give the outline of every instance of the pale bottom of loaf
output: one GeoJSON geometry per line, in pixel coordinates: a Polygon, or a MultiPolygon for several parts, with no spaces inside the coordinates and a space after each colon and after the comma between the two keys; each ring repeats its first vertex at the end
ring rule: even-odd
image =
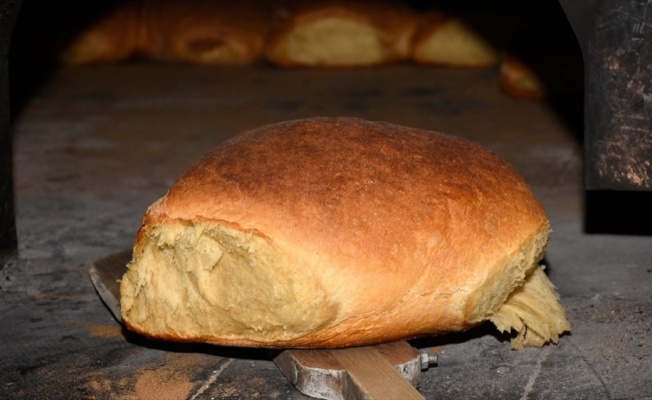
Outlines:
{"type": "MultiPolygon", "coordinates": [[[[322,279],[304,265],[312,260],[281,250],[261,233],[243,231],[230,226],[207,221],[192,222],[175,220],[159,224],[150,224],[143,231],[134,252],[134,258],[121,284],[121,304],[123,316],[129,327],[147,335],[169,339],[252,345],[279,345],[337,323],[339,307],[322,285],[322,279]]],[[[489,319],[502,331],[516,331],[511,347],[540,346],[550,341],[557,342],[559,335],[570,328],[554,288],[537,262],[546,244],[547,231],[538,235],[509,261],[510,267],[474,291],[468,298],[469,312],[465,318],[469,327],[489,319]]],[[[451,327],[441,326],[438,331],[445,331],[451,327]]]]}
{"type": "Polygon", "coordinates": [[[173,37],[171,45],[174,56],[179,59],[204,64],[215,64],[219,65],[242,64],[252,60],[250,53],[245,44],[227,37],[222,36],[219,32],[197,30],[183,33],[177,37],[173,37]]]}
{"type": "Polygon", "coordinates": [[[415,49],[415,60],[421,62],[426,63],[464,67],[490,67],[498,64],[499,56],[495,49],[486,41],[460,21],[453,19],[443,23],[442,25],[433,30],[429,37],[421,43],[415,49]]]}
{"type": "Polygon", "coordinates": [[[382,40],[371,26],[347,19],[335,17],[328,17],[300,24],[292,29],[285,42],[285,55],[295,63],[306,65],[364,65],[377,64],[384,61],[384,52],[382,40]]]}

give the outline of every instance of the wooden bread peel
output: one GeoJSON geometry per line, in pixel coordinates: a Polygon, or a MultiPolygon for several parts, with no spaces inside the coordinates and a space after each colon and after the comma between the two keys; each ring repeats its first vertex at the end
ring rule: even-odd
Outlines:
{"type": "Polygon", "coordinates": [[[307,395],[318,398],[327,399],[398,399],[413,400],[425,398],[413,387],[420,384],[423,356],[405,341],[372,346],[341,349],[295,350],[285,350],[273,359],[275,363],[297,389],[307,395]]]}
{"type": "MultiPolygon", "coordinates": [[[[404,341],[373,346],[339,349],[299,350],[294,349],[281,351],[273,360],[282,372],[299,391],[306,395],[317,398],[333,400],[366,399],[370,400],[387,399],[415,400],[424,398],[414,387],[421,382],[421,370],[436,362],[436,358],[426,353],[421,353],[404,341]]],[[[119,323],[121,324],[119,280],[126,271],[126,265],[131,259],[132,251],[124,251],[110,255],[95,262],[89,272],[91,280],[101,299],[119,323]]]]}

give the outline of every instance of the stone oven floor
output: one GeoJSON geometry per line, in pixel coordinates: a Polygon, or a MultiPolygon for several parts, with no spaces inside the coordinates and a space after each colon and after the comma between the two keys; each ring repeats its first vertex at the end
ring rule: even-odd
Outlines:
{"type": "Polygon", "coordinates": [[[563,336],[558,345],[512,352],[507,338],[485,325],[464,333],[414,342],[418,346],[434,347],[439,353],[439,365],[424,372],[419,391],[429,399],[652,399],[652,244],[649,195],[626,193],[585,193],[582,186],[581,112],[573,96],[555,104],[517,100],[506,96],[499,91],[496,71],[439,69],[400,65],[371,69],[335,70],[281,70],[263,66],[215,69],[184,65],[138,63],[63,69],[56,72],[19,113],[15,126],[15,180],[20,253],[0,270],[0,399],[303,399],[263,351],[147,341],[121,329],[98,298],[87,273],[94,260],[130,248],[144,210],[211,147],[242,130],[267,123],[310,116],[348,115],[447,132],[481,143],[504,157],[526,178],[546,208],[554,231],[545,259],[550,278],[557,287],[573,327],[572,334],[563,336]]]}

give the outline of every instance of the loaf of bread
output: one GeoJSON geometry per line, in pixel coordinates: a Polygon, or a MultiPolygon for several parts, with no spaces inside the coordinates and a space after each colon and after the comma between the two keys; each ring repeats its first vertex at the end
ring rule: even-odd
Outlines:
{"type": "Polygon", "coordinates": [[[261,57],[270,19],[270,7],[268,1],[244,0],[132,0],[121,5],[99,21],[80,33],[61,56],[63,63],[71,65],[121,61],[137,56],[148,59],[216,65],[237,65],[250,63],[261,57]]]}
{"type": "Polygon", "coordinates": [[[165,38],[166,57],[171,60],[210,65],[236,65],[249,64],[261,57],[265,40],[269,27],[271,10],[267,0],[185,0],[167,0],[167,6],[159,0],[155,0],[150,4],[151,13],[144,16],[145,21],[151,26],[151,30],[157,32],[165,38]]]}
{"type": "Polygon", "coordinates": [[[548,89],[539,72],[519,57],[513,54],[506,54],[501,62],[500,67],[499,81],[502,90],[506,93],[514,97],[531,100],[540,100],[545,98],[548,94],[548,89]]]}
{"type": "Polygon", "coordinates": [[[422,64],[455,67],[484,68],[497,66],[500,59],[499,52],[480,33],[475,31],[470,24],[460,18],[452,17],[440,12],[430,12],[421,16],[418,32],[415,37],[413,48],[413,61],[422,64]]]}
{"type": "Polygon", "coordinates": [[[59,57],[62,64],[71,65],[117,62],[128,59],[140,52],[149,52],[149,49],[142,48],[144,41],[144,30],[141,22],[139,2],[130,2],[119,5],[96,21],[92,21],[90,25],[76,35],[72,42],[68,44],[59,57]]]}
{"type": "Polygon", "coordinates": [[[464,330],[490,319],[501,331],[514,332],[513,346],[517,348],[553,342],[570,327],[553,286],[539,265],[551,231],[543,209],[524,180],[508,164],[483,147],[445,134],[352,118],[315,118],[268,125],[239,135],[212,150],[147,210],[135,243],[132,260],[121,282],[121,305],[123,320],[129,329],[154,338],[238,346],[321,348],[357,346],[464,330]]]}
{"type": "Polygon", "coordinates": [[[500,66],[500,86],[504,92],[514,97],[533,100],[552,99],[561,100],[565,102],[576,96],[582,96],[584,91],[583,84],[584,65],[582,53],[570,24],[551,25],[546,22],[556,18],[566,18],[558,6],[553,13],[544,18],[531,23],[529,27],[517,31],[508,46],[500,66]]]}
{"type": "Polygon", "coordinates": [[[289,3],[285,9],[277,13],[274,24],[267,41],[265,53],[268,60],[278,66],[341,67],[372,66],[396,61],[409,59],[412,39],[416,28],[416,21],[412,10],[402,3],[383,0],[317,0],[296,0],[289,3]]]}

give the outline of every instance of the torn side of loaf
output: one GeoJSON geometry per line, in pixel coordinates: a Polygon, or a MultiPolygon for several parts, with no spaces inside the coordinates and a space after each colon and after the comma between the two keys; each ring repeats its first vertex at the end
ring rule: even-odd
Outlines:
{"type": "Polygon", "coordinates": [[[298,269],[295,261],[257,231],[247,232],[216,221],[194,222],[175,220],[160,224],[153,224],[141,232],[141,245],[136,249],[127,274],[123,277],[121,307],[131,328],[146,335],[159,336],[162,331],[167,338],[180,341],[217,338],[221,344],[244,345],[255,345],[259,342],[282,342],[299,337],[310,331],[314,331],[333,318],[335,307],[329,303],[323,290],[309,271],[298,269]]]}
{"type": "Polygon", "coordinates": [[[512,349],[519,349],[532,346],[534,347],[541,346],[549,342],[557,343],[560,335],[565,332],[570,332],[571,326],[567,319],[565,310],[559,303],[559,297],[553,285],[546,275],[542,267],[536,267],[527,277],[524,284],[511,293],[507,300],[489,319],[501,332],[509,333],[513,331],[517,334],[512,340],[512,349]]]}

